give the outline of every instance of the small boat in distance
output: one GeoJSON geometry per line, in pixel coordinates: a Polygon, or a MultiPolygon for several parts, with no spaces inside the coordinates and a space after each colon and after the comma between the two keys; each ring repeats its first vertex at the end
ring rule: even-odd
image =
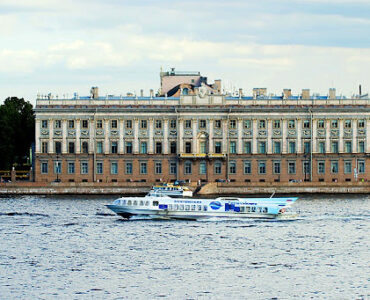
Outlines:
{"type": "Polygon", "coordinates": [[[150,192],[157,192],[161,194],[162,195],[166,195],[172,197],[181,197],[179,198],[186,197],[192,197],[193,193],[188,187],[175,184],[168,183],[164,183],[162,184],[153,186],[150,192]]]}
{"type": "Polygon", "coordinates": [[[172,198],[162,194],[158,191],[153,191],[144,197],[124,197],[117,199],[110,205],[105,205],[110,209],[117,214],[127,219],[133,216],[148,216],[153,218],[168,219],[179,219],[194,220],[218,217],[225,218],[246,218],[269,219],[280,219],[295,218],[297,215],[288,212],[291,206],[298,198],[294,197],[280,198],[248,198],[226,197],[221,197],[214,199],[188,199],[172,198]]]}

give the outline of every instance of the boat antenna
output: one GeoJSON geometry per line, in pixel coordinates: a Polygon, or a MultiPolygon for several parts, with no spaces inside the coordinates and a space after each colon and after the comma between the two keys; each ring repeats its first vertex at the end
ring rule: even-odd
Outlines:
{"type": "Polygon", "coordinates": [[[271,198],[274,196],[276,191],[273,191],[273,192],[270,197],[271,198]]]}

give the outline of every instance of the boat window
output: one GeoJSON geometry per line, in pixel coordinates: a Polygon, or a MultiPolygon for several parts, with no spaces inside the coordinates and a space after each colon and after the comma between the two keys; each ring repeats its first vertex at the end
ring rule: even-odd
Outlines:
{"type": "Polygon", "coordinates": [[[263,208],[261,207],[257,208],[259,209],[259,212],[263,212],[263,208]]]}
{"type": "Polygon", "coordinates": [[[240,212],[244,212],[245,211],[245,207],[244,206],[240,206],[240,212]]]}
{"type": "Polygon", "coordinates": [[[178,204],[175,204],[174,209],[174,210],[178,210],[178,204]]]}
{"type": "Polygon", "coordinates": [[[250,213],[248,212],[250,212],[250,207],[248,206],[246,206],[246,212],[250,213]]]}
{"type": "Polygon", "coordinates": [[[172,210],[172,204],[169,204],[168,206],[168,210],[172,210]]]}
{"type": "Polygon", "coordinates": [[[133,203],[134,206],[137,206],[137,202],[136,199],[133,203]]]}
{"type": "Polygon", "coordinates": [[[179,208],[179,210],[184,210],[184,205],[180,205],[179,208]]]}
{"type": "Polygon", "coordinates": [[[191,208],[192,211],[195,211],[196,207],[195,205],[192,205],[191,208]]]}
{"type": "Polygon", "coordinates": [[[143,201],[140,201],[140,204],[138,205],[143,206],[144,205],[143,201]]]}
{"type": "Polygon", "coordinates": [[[159,204],[159,202],[157,201],[153,201],[153,206],[158,206],[159,204]]]}
{"type": "Polygon", "coordinates": [[[132,201],[130,200],[128,200],[127,205],[132,205],[132,201]]]}
{"type": "Polygon", "coordinates": [[[267,213],[268,212],[268,208],[266,207],[264,207],[263,210],[264,213],[267,213]]]}
{"type": "Polygon", "coordinates": [[[207,211],[207,205],[204,205],[203,210],[206,211],[207,211]]]}
{"type": "Polygon", "coordinates": [[[252,206],[254,207],[251,207],[251,212],[256,212],[256,207],[252,206]]]}
{"type": "Polygon", "coordinates": [[[126,205],[126,200],[121,201],[123,202],[122,205],[126,205]]]}
{"type": "Polygon", "coordinates": [[[202,205],[198,205],[198,211],[201,211],[202,209],[202,205]]]}
{"type": "Polygon", "coordinates": [[[147,206],[149,206],[149,201],[146,201],[145,204],[147,206]]]}
{"type": "Polygon", "coordinates": [[[186,211],[189,211],[190,209],[190,205],[186,205],[185,208],[186,211]]]}

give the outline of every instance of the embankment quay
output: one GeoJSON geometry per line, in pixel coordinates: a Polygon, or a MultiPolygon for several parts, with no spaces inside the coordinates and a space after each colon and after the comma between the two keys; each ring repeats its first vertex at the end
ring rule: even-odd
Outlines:
{"type": "MultiPolygon", "coordinates": [[[[370,193],[370,186],[369,182],[352,182],[347,184],[339,183],[327,183],[321,182],[315,184],[311,182],[294,182],[283,184],[271,183],[267,184],[257,183],[240,185],[232,182],[226,183],[208,183],[199,188],[195,184],[190,187],[195,191],[197,195],[237,195],[278,193],[279,194],[309,194],[313,193],[324,194],[365,194],[370,193]]],[[[65,194],[96,195],[110,194],[114,195],[133,194],[146,194],[152,186],[147,183],[54,183],[48,183],[19,182],[15,183],[0,183],[0,195],[61,195],[65,194]]]]}

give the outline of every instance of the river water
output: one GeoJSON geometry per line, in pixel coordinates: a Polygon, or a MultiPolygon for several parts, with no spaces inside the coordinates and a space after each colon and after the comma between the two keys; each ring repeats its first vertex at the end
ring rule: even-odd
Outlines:
{"type": "Polygon", "coordinates": [[[110,212],[104,205],[111,203],[115,196],[92,197],[82,196],[0,198],[0,299],[153,299],[157,298],[182,299],[370,299],[370,245],[369,241],[370,225],[370,195],[347,196],[302,196],[294,206],[300,213],[300,219],[292,221],[262,221],[250,220],[216,221],[175,221],[135,220],[125,221],[110,212]]]}

